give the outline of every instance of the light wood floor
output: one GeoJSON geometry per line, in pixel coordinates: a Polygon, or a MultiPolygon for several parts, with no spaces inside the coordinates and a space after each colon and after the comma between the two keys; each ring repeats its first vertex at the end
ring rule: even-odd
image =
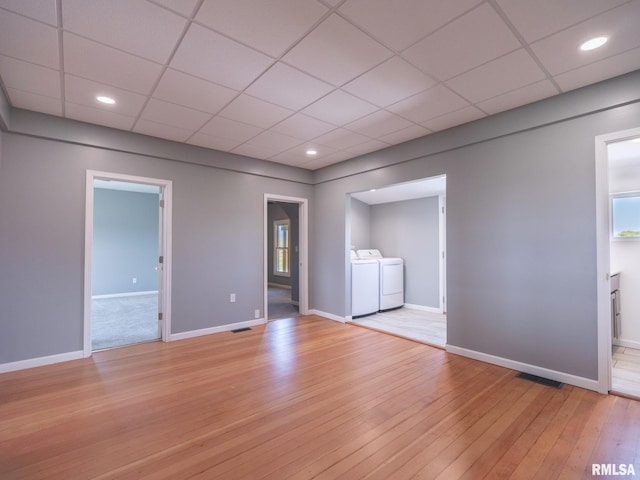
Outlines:
{"type": "Polygon", "coordinates": [[[613,346],[612,363],[612,390],[618,392],[636,397],[640,397],[640,350],[627,347],[613,346]]]}
{"type": "Polygon", "coordinates": [[[301,479],[518,478],[591,478],[592,463],[632,464],[640,472],[640,402],[566,386],[559,390],[516,378],[511,370],[460,357],[426,345],[313,316],[275,321],[242,333],[223,333],[169,343],[151,343],[96,353],[92,358],[0,375],[0,478],[5,479],[260,479],[301,479]]]}

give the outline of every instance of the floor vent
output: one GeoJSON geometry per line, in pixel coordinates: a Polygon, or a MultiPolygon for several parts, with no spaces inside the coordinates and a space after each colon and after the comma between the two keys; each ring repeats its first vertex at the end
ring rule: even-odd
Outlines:
{"type": "Polygon", "coordinates": [[[536,383],[548,386],[559,389],[563,386],[563,383],[553,380],[522,372],[519,372],[516,376],[520,378],[532,381],[536,383]]]}
{"type": "Polygon", "coordinates": [[[231,330],[232,333],[238,333],[246,331],[250,331],[252,329],[249,327],[244,327],[246,328],[242,328],[231,330]]]}

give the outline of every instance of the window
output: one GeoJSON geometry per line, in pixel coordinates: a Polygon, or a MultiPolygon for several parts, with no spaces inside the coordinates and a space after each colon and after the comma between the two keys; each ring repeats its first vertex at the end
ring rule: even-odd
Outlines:
{"type": "Polygon", "coordinates": [[[617,239],[640,239],[640,192],[630,192],[632,193],[615,194],[611,195],[611,228],[612,238],[617,239]]]}
{"type": "Polygon", "coordinates": [[[290,220],[278,220],[274,222],[274,274],[281,276],[290,276],[290,237],[289,233],[290,227],[290,220]]]}

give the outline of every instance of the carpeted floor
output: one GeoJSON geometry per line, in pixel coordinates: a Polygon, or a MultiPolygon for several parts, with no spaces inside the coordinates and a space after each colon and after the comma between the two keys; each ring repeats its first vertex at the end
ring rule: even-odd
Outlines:
{"type": "Polygon", "coordinates": [[[91,326],[92,350],[98,350],[159,339],[158,330],[158,294],[146,294],[133,296],[92,299],[92,322],[91,326]]]}
{"type": "Polygon", "coordinates": [[[269,285],[268,290],[268,320],[283,318],[295,317],[299,315],[299,311],[298,306],[291,303],[291,289],[280,287],[269,285]]]}

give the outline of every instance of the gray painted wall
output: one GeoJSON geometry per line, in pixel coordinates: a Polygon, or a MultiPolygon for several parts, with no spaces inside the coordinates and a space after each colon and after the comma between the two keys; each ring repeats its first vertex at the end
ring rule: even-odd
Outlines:
{"type": "Polygon", "coordinates": [[[402,257],[404,261],[405,285],[405,303],[435,308],[439,308],[440,289],[439,284],[439,230],[438,197],[425,198],[375,205],[371,205],[371,243],[367,248],[378,248],[386,257],[402,257]]]}
{"type": "Polygon", "coordinates": [[[350,248],[355,250],[362,249],[371,248],[371,207],[367,204],[354,198],[351,198],[350,205],[350,231],[351,233],[350,248]]]}
{"type": "Polygon", "coordinates": [[[124,191],[96,188],[94,194],[93,274],[92,282],[93,295],[116,294],[158,290],[158,273],[156,269],[158,264],[159,202],[159,194],[124,191]],[[138,283],[131,281],[135,277],[138,283]]]}
{"type": "Polygon", "coordinates": [[[597,379],[595,164],[594,136],[640,126],[640,71],[615,79],[378,152],[317,172],[313,206],[315,243],[311,267],[314,277],[312,304],[316,309],[342,316],[348,311],[347,253],[349,245],[345,219],[350,212],[344,196],[349,193],[436,175],[447,174],[447,242],[448,344],[591,379],[597,379]]]}
{"type": "MultiPolygon", "coordinates": [[[[87,169],[163,179],[173,181],[173,263],[172,334],[251,320],[256,309],[263,310],[263,225],[264,193],[269,193],[311,199],[312,187],[306,184],[205,166],[197,163],[187,163],[195,152],[190,146],[171,145],[175,151],[182,154],[182,162],[118,151],[122,132],[88,125],[85,132],[83,124],[22,111],[23,127],[29,127],[28,117],[32,117],[34,126],[46,121],[59,136],[92,139],[92,146],[56,141],[4,132],[2,146],[2,175],[0,179],[0,303],[0,364],[81,350],[83,335],[83,290],[85,187],[87,169]],[[236,293],[237,302],[229,303],[229,293],[236,293]],[[96,148],[98,142],[111,148],[96,148]]],[[[155,147],[155,139],[139,136],[139,150],[149,144],[155,147]]],[[[242,168],[243,158],[237,157],[236,168],[242,168]]],[[[197,161],[204,149],[195,149],[197,161]]],[[[208,155],[215,158],[216,152],[209,151],[208,155]]]]}

